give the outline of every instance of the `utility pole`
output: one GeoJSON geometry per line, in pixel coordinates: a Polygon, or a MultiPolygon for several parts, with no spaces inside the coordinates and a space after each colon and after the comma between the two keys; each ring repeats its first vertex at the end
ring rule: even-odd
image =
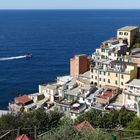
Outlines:
{"type": "Polygon", "coordinates": [[[37,136],[37,127],[35,125],[34,130],[34,137],[36,140],[37,136]]]}
{"type": "Polygon", "coordinates": [[[19,136],[21,132],[21,128],[19,127],[18,126],[17,135],[18,136],[19,136]]]}
{"type": "Polygon", "coordinates": [[[119,140],[121,140],[122,135],[122,131],[120,129],[119,131],[119,140]]]}

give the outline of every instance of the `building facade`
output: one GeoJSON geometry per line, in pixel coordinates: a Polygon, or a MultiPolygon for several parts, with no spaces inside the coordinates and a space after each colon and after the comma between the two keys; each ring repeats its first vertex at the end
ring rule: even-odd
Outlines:
{"type": "Polygon", "coordinates": [[[90,66],[90,62],[86,55],[78,55],[74,56],[74,57],[70,59],[70,76],[74,77],[78,77],[79,75],[84,73],[84,72],[88,71],[90,66]]]}
{"type": "Polygon", "coordinates": [[[101,86],[107,85],[119,87],[123,89],[125,88],[125,83],[134,78],[137,78],[137,68],[136,64],[131,63],[122,61],[114,60],[116,61],[111,61],[111,62],[107,60],[101,59],[103,60],[101,60],[94,62],[93,63],[91,66],[90,77],[91,75],[91,82],[96,84],[99,87],[103,87],[101,86]]]}
{"type": "Polygon", "coordinates": [[[137,33],[139,32],[139,28],[136,26],[126,26],[124,27],[123,27],[119,29],[118,28],[117,34],[117,38],[122,38],[127,39],[128,44],[129,48],[133,43],[137,33]]]}
{"type": "Polygon", "coordinates": [[[101,43],[101,45],[99,49],[98,47],[94,53],[93,52],[92,59],[104,59],[113,60],[117,60],[117,58],[122,56],[125,55],[126,55],[128,47],[127,48],[128,44],[127,46],[127,41],[126,39],[122,39],[112,38],[110,39],[105,41],[101,43]]]}
{"type": "Polygon", "coordinates": [[[137,111],[138,107],[138,103],[140,100],[140,79],[133,79],[133,80],[126,83],[125,88],[123,92],[123,105],[128,109],[133,111],[137,111]]]}

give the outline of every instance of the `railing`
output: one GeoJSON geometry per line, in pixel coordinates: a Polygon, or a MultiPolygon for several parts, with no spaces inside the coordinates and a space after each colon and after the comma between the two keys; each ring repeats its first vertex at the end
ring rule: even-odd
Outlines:
{"type": "MultiPolygon", "coordinates": [[[[47,140],[47,138],[48,134],[52,134],[56,132],[57,128],[53,128],[48,131],[44,129],[46,128],[40,128],[40,129],[35,127],[33,128],[22,128],[21,130],[21,128],[9,130],[4,130],[0,131],[0,140],[13,140],[18,136],[22,134],[28,134],[28,135],[36,140],[47,140]],[[40,132],[42,131],[42,133],[38,133],[40,132]]],[[[115,136],[117,140],[140,140],[140,130],[123,130],[120,125],[120,127],[119,127],[115,129],[111,129],[99,128],[100,130],[109,136],[109,140],[110,139],[114,136],[115,136]]],[[[92,132],[97,134],[101,131],[94,131],[92,132]]],[[[102,134],[103,136],[103,133],[102,134]]],[[[100,135],[99,136],[100,138],[100,135]]]]}
{"type": "Polygon", "coordinates": [[[35,126],[32,128],[20,128],[8,130],[1,130],[0,133],[0,140],[15,140],[16,138],[17,137],[23,134],[26,134],[30,136],[30,138],[34,139],[35,140],[37,139],[37,134],[38,136],[40,132],[41,134],[44,130],[45,133],[46,129],[45,128],[41,129],[40,129],[35,126]]]}
{"type": "Polygon", "coordinates": [[[77,108],[73,108],[72,106],[71,111],[72,112],[79,113],[83,112],[86,108],[86,106],[87,105],[83,104],[81,106],[77,108]]]}
{"type": "MultiPolygon", "coordinates": [[[[97,134],[97,140],[101,137],[99,136],[103,136],[104,134],[104,138],[107,138],[108,136],[108,140],[112,140],[111,139],[113,140],[114,136],[117,140],[140,140],[140,130],[123,130],[120,128],[112,129],[98,128],[104,133],[100,134],[100,131],[92,131],[94,132],[90,131],[92,132],[90,133],[97,134]]],[[[52,129],[52,130],[45,132],[47,133],[43,133],[43,134],[38,136],[37,138],[39,138],[36,140],[47,140],[52,133],[52,136],[54,132],[55,134],[57,130],[57,128],[56,129],[52,129]]]]}

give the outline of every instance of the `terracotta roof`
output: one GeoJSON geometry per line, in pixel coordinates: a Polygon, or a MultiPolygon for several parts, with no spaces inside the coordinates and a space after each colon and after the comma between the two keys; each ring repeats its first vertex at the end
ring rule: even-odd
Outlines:
{"type": "Polygon", "coordinates": [[[82,131],[80,130],[85,131],[94,131],[95,129],[89,122],[85,120],[85,121],[82,122],[74,126],[76,129],[82,131]]]}
{"type": "Polygon", "coordinates": [[[32,99],[31,99],[26,95],[22,95],[24,96],[17,97],[15,98],[15,102],[18,103],[26,103],[32,101],[32,99]]]}
{"type": "Polygon", "coordinates": [[[26,134],[21,134],[23,135],[19,136],[14,140],[30,140],[27,136],[26,134]]]}
{"type": "Polygon", "coordinates": [[[106,99],[110,98],[108,99],[112,98],[113,93],[111,92],[113,91],[106,91],[102,93],[102,95],[98,96],[101,98],[106,99]]]}

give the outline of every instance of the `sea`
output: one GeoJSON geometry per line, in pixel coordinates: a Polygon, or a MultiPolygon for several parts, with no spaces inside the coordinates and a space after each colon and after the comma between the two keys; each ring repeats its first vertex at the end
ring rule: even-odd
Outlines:
{"type": "Polygon", "coordinates": [[[123,26],[129,25],[140,26],[140,10],[0,10],[0,109],[7,109],[8,103],[13,101],[14,97],[22,95],[31,93],[38,92],[38,85],[41,84],[55,81],[57,76],[68,75],[69,73],[69,64],[70,58],[77,54],[85,54],[90,55],[94,52],[96,48],[100,46],[101,42],[110,38],[116,36],[116,30],[123,26]],[[32,54],[32,58],[28,59],[20,57],[30,53],[32,54]]]}

